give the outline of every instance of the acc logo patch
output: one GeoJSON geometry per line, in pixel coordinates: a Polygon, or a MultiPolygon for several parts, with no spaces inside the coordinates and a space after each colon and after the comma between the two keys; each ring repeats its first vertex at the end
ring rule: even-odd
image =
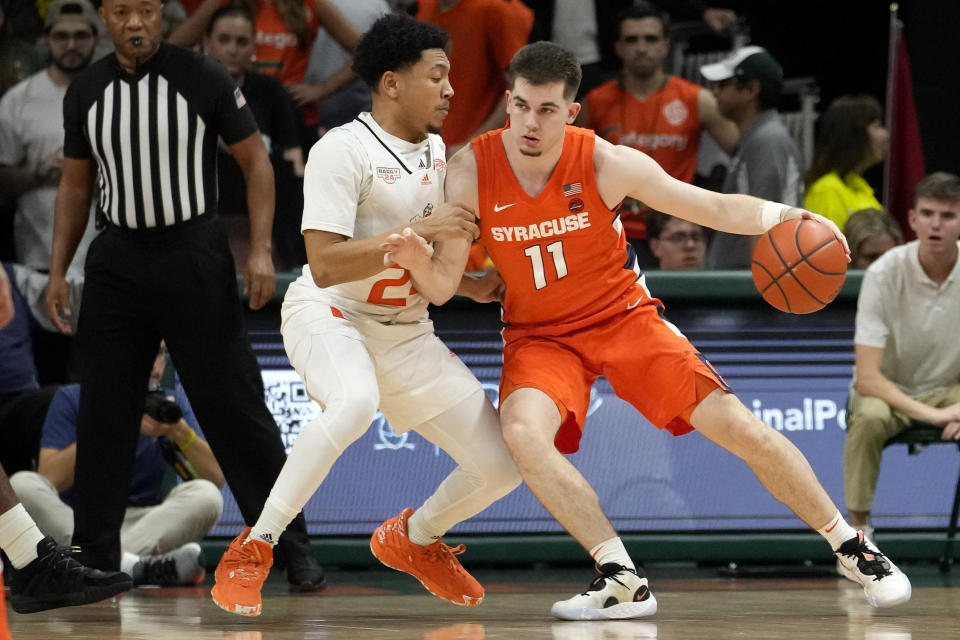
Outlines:
{"type": "Polygon", "coordinates": [[[400,168],[376,167],[377,176],[380,178],[387,184],[393,184],[401,178],[400,168]]]}
{"type": "Polygon", "coordinates": [[[579,198],[572,198],[568,203],[568,209],[572,212],[576,213],[582,211],[584,208],[584,202],[579,198]]]}
{"type": "Polygon", "coordinates": [[[686,106],[683,102],[678,99],[675,99],[666,104],[663,109],[663,114],[668,123],[673,126],[677,126],[681,124],[687,119],[689,112],[686,106]]]}

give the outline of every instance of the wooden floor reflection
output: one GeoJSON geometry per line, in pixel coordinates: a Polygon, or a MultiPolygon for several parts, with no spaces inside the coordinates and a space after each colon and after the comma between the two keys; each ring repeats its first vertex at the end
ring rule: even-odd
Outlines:
{"type": "Polygon", "coordinates": [[[932,566],[908,569],[915,587],[910,604],[891,610],[876,610],[867,605],[859,587],[828,576],[785,579],[721,578],[714,570],[668,567],[647,567],[661,608],[655,616],[641,621],[593,622],[560,622],[549,617],[549,605],[584,588],[590,576],[586,569],[491,570],[475,572],[488,591],[482,606],[470,609],[455,607],[428,595],[412,578],[385,570],[330,573],[330,587],[320,594],[287,594],[283,580],[272,575],[264,590],[264,614],[257,618],[244,618],[221,612],[209,598],[210,576],[201,588],[169,589],[138,589],[115,600],[93,605],[29,615],[8,614],[14,640],[50,639],[239,640],[456,640],[533,639],[566,640],[715,639],[719,638],[849,640],[955,640],[960,637],[960,578],[941,577],[932,566]]]}

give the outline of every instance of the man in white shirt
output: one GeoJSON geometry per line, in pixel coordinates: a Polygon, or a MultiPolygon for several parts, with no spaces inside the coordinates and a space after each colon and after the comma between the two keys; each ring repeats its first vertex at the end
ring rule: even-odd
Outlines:
{"type": "Polygon", "coordinates": [[[317,489],[341,453],[368,429],[378,407],[398,434],[413,429],[452,456],[457,466],[418,510],[406,509],[376,530],[370,547],[383,564],[414,575],[433,594],[459,605],[476,606],[485,592],[455,559],[463,547],[450,548],[439,540],[450,527],[476,514],[520,484],[520,476],[503,441],[497,414],[474,375],[436,336],[427,314],[427,303],[441,304],[453,295],[477,229],[474,214],[455,203],[444,203],[445,149],[439,134],[454,92],[448,79],[447,34],[438,27],[397,14],[380,18],[362,38],[355,53],[354,70],[373,89],[373,111],[329,132],[311,149],[305,172],[305,205],[302,224],[308,260],[301,277],[290,286],[283,301],[281,330],[289,359],[324,412],[300,433],[255,526],[237,536],[217,567],[213,598],[220,608],[242,615],[260,615],[260,590],[272,563],[272,546],[286,526],[317,489]],[[419,282],[381,249],[391,232],[426,237],[435,267],[458,276],[448,288],[419,282]]]}
{"type": "Polygon", "coordinates": [[[909,427],[911,419],[942,426],[944,439],[960,440],[960,341],[955,339],[957,320],[960,316],[960,266],[958,262],[958,239],[960,235],[960,177],[939,171],[926,177],[916,187],[914,208],[909,211],[909,222],[918,239],[887,251],[867,269],[861,288],[856,319],[855,346],[855,377],[850,399],[844,461],[845,498],[851,526],[864,528],[870,536],[869,520],[884,442],[909,427]]]}

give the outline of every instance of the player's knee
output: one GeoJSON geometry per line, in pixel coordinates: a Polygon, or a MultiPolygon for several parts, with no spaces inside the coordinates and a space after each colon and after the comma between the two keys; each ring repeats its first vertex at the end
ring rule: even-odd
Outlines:
{"type": "Polygon", "coordinates": [[[479,474],[486,485],[502,495],[510,492],[522,482],[522,478],[515,462],[509,453],[500,449],[496,455],[491,455],[481,462],[479,474]]]}

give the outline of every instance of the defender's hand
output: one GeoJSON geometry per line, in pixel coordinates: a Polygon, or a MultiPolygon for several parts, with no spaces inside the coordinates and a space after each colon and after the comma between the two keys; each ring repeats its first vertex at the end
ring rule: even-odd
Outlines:
{"type": "Polygon", "coordinates": [[[417,234],[430,242],[446,239],[463,238],[471,242],[480,236],[476,215],[462,203],[445,203],[437,208],[432,214],[412,224],[411,228],[417,234]]]}

